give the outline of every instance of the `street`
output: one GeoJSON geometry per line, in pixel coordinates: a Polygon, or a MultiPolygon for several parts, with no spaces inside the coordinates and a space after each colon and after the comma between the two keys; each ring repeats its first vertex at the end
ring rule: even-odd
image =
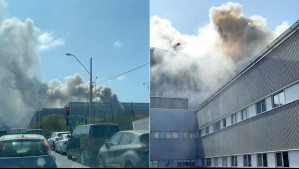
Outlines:
{"type": "Polygon", "coordinates": [[[89,168],[89,167],[82,165],[76,161],[77,159],[70,160],[68,159],[67,158],[65,155],[63,155],[56,153],[53,151],[54,155],[56,159],[57,167],[60,168],[89,168]]]}

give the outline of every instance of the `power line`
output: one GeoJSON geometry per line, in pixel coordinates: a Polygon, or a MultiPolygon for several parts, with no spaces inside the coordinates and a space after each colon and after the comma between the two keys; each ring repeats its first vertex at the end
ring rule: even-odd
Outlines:
{"type": "Polygon", "coordinates": [[[105,80],[99,82],[99,84],[113,79],[125,74],[129,73],[138,69],[140,69],[150,64],[148,63],[146,63],[144,64],[132,69],[120,74],[116,75],[105,80]]]}

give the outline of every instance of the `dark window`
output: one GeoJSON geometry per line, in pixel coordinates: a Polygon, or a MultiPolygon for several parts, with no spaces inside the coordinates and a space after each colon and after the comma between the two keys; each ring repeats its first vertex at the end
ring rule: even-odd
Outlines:
{"type": "Polygon", "coordinates": [[[0,157],[20,157],[33,156],[48,155],[48,152],[45,141],[43,140],[8,140],[10,141],[6,141],[0,142],[0,157]]]}
{"type": "Polygon", "coordinates": [[[223,119],[223,128],[226,127],[226,119],[227,118],[223,119]]]}
{"type": "Polygon", "coordinates": [[[276,153],[276,166],[279,167],[289,167],[289,163],[288,152],[278,152],[280,153],[276,153]]]}
{"type": "Polygon", "coordinates": [[[256,104],[257,111],[257,115],[258,114],[262,113],[266,111],[266,104],[265,100],[263,100],[259,102],[256,104]]]}
{"type": "Polygon", "coordinates": [[[231,156],[231,166],[233,167],[237,167],[237,156],[231,156]]]}
{"type": "Polygon", "coordinates": [[[265,153],[261,154],[258,154],[257,157],[258,164],[256,165],[259,167],[267,167],[268,166],[267,159],[267,154],[265,153]]]}
{"type": "Polygon", "coordinates": [[[139,138],[141,143],[146,144],[144,145],[149,145],[149,134],[142,134],[139,138]]]}
{"type": "Polygon", "coordinates": [[[211,166],[211,158],[207,158],[206,160],[206,164],[207,166],[211,166]]]}
{"type": "Polygon", "coordinates": [[[244,167],[251,167],[251,155],[244,155],[243,161],[244,163],[244,167]]]}
{"type": "Polygon", "coordinates": [[[111,138],[114,134],[118,132],[119,130],[118,126],[110,125],[93,125],[90,132],[91,132],[93,137],[96,138],[111,138]]]}
{"type": "Polygon", "coordinates": [[[241,112],[241,120],[246,120],[248,117],[247,109],[243,109],[241,112]]]}
{"type": "Polygon", "coordinates": [[[216,131],[220,129],[220,121],[219,121],[213,124],[213,130],[216,131]]]}

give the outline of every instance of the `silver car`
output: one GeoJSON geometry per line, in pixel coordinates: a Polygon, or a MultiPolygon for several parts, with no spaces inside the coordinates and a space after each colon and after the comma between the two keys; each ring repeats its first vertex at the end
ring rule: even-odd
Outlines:
{"type": "Polygon", "coordinates": [[[127,131],[122,131],[117,133],[108,141],[100,148],[98,156],[98,167],[103,168],[103,167],[132,168],[149,168],[149,131],[141,130],[129,130],[127,131]]]}
{"type": "Polygon", "coordinates": [[[53,132],[51,136],[48,140],[49,144],[51,149],[54,150],[56,141],[58,141],[60,135],[63,134],[69,134],[69,132],[67,131],[64,131],[60,132],[53,132]]]}
{"type": "Polygon", "coordinates": [[[55,152],[57,152],[61,154],[66,154],[67,152],[68,137],[66,136],[69,134],[61,134],[58,141],[56,141],[55,146],[55,152]]]}

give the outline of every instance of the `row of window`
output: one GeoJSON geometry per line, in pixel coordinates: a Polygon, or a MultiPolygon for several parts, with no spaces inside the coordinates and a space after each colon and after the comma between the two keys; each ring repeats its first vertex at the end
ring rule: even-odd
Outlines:
{"type": "MultiPolygon", "coordinates": [[[[201,134],[206,135],[215,131],[219,130],[228,126],[227,120],[230,120],[231,123],[230,124],[232,125],[244,120],[248,119],[249,117],[248,107],[244,109],[239,113],[236,113],[232,114],[229,118],[225,118],[212,124],[212,131],[210,131],[211,126],[208,126],[203,130],[206,131],[201,134]],[[238,120],[237,116],[240,116],[239,120],[238,120]]],[[[274,95],[271,97],[272,101],[272,108],[276,108],[277,107],[285,104],[286,102],[284,91],[274,95]]],[[[256,115],[260,114],[266,111],[267,111],[266,99],[265,101],[265,99],[261,101],[260,101],[255,104],[256,106],[256,115]]]]}
{"type": "Polygon", "coordinates": [[[196,134],[193,132],[165,132],[151,131],[150,134],[151,134],[151,138],[154,139],[192,139],[196,138],[196,134]]]}
{"type": "Polygon", "coordinates": [[[152,168],[156,168],[160,167],[158,168],[165,167],[165,168],[172,167],[195,167],[196,163],[195,160],[158,160],[160,161],[156,160],[152,160],[154,161],[150,161],[150,167],[152,168]]]}
{"type": "MultiPolygon", "coordinates": [[[[238,160],[238,156],[231,156],[229,157],[221,157],[209,158],[203,159],[203,163],[205,167],[206,166],[211,167],[209,166],[218,167],[228,167],[229,165],[228,161],[230,158],[230,166],[233,167],[238,167],[238,160]],[[212,163],[212,159],[213,161],[213,166],[212,163]],[[220,162],[221,159],[221,164],[220,162]]],[[[289,167],[289,159],[288,152],[277,152],[276,151],[275,156],[276,167],[289,167]]],[[[266,153],[256,154],[256,161],[257,167],[268,167],[268,160],[267,155],[266,153]]],[[[242,156],[241,155],[241,159],[243,157],[243,167],[253,167],[252,162],[252,156],[251,154],[247,154],[242,156]]],[[[239,167],[242,166],[240,163],[239,166],[239,167]]]]}

